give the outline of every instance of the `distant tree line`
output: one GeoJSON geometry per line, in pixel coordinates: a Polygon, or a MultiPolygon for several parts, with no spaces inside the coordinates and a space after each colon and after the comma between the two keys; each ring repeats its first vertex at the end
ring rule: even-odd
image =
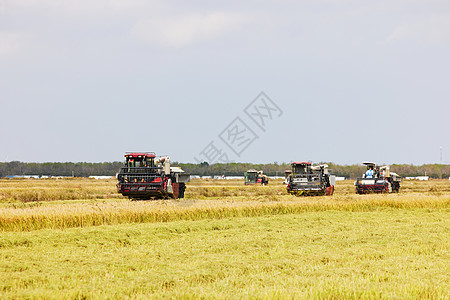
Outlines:
{"type": "MultiPolygon", "coordinates": [[[[64,162],[28,163],[16,161],[0,163],[0,177],[4,177],[10,175],[29,175],[52,176],[74,176],[78,177],[97,176],[114,176],[122,165],[122,162],[111,162],[97,163],[77,162],[79,163],[64,162]]],[[[266,175],[273,176],[284,176],[285,170],[290,170],[290,164],[281,163],[258,164],[246,163],[209,164],[205,162],[198,164],[173,162],[172,166],[179,166],[184,170],[192,175],[209,176],[242,176],[245,171],[252,169],[263,170],[266,175]]],[[[450,178],[450,165],[430,164],[418,166],[403,164],[395,164],[391,166],[391,171],[395,172],[404,177],[409,176],[417,176],[426,175],[432,178],[450,178]]],[[[335,175],[353,179],[360,176],[365,172],[365,166],[361,165],[340,165],[328,163],[330,171],[335,175]]]]}

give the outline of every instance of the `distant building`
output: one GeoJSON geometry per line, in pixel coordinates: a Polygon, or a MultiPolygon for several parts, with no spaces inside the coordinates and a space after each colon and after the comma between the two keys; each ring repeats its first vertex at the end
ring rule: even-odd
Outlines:
{"type": "Polygon", "coordinates": [[[89,176],[89,178],[96,179],[112,179],[115,177],[113,176],[89,176]]]}
{"type": "Polygon", "coordinates": [[[415,177],[405,177],[406,180],[418,180],[427,181],[429,180],[429,176],[417,176],[415,177]]]}
{"type": "Polygon", "coordinates": [[[41,177],[38,175],[8,175],[4,177],[9,178],[24,178],[28,179],[31,178],[38,179],[41,177]]]}

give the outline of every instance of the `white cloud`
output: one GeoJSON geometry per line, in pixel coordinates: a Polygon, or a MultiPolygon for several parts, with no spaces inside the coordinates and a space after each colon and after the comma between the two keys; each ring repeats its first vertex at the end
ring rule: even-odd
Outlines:
{"type": "Polygon", "coordinates": [[[421,42],[428,43],[438,43],[450,40],[450,16],[434,16],[428,19],[413,23],[403,23],[398,26],[386,40],[388,42],[392,42],[400,40],[417,40],[421,42]]]}
{"type": "Polygon", "coordinates": [[[152,18],[139,20],[133,27],[131,31],[132,36],[138,39],[149,43],[167,47],[183,47],[194,43],[198,41],[212,39],[233,31],[237,29],[248,20],[241,15],[232,13],[220,12],[215,12],[207,14],[195,14],[183,15],[167,18],[152,18]]]}

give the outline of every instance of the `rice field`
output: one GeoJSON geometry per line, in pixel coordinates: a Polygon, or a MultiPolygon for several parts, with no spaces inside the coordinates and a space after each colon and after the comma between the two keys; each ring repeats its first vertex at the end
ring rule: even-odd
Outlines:
{"type": "Polygon", "coordinates": [[[418,298],[449,299],[450,197],[450,180],[403,181],[399,194],[355,195],[353,181],[338,182],[333,197],[297,197],[288,195],[281,180],[272,180],[268,186],[244,186],[241,180],[194,179],[188,186],[185,199],[152,201],[131,201],[116,193],[114,180],[71,178],[36,180],[30,179],[0,180],[0,297],[5,298],[93,299],[104,298],[318,298],[418,298]]]}

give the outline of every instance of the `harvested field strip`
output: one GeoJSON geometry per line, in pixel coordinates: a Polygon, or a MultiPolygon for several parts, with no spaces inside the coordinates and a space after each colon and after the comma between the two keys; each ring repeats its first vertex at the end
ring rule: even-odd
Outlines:
{"type": "Polygon", "coordinates": [[[181,200],[134,202],[101,202],[70,204],[59,204],[44,206],[18,208],[8,207],[0,208],[0,231],[27,231],[48,228],[60,229],[75,227],[82,227],[109,224],[134,223],[164,222],[180,220],[218,219],[232,217],[247,217],[280,214],[292,214],[313,211],[339,210],[344,211],[372,211],[388,207],[412,209],[417,208],[438,208],[449,209],[450,196],[412,194],[404,195],[396,194],[394,195],[380,195],[360,196],[356,195],[327,197],[301,198],[286,195],[269,197],[265,196],[251,198],[243,197],[231,197],[226,200],[181,200]]]}
{"type": "Polygon", "coordinates": [[[118,194],[115,187],[116,181],[112,180],[103,180],[103,181],[88,179],[67,179],[63,180],[0,180],[0,203],[25,202],[39,202],[50,201],[69,200],[92,199],[98,199],[123,198],[122,195],[118,194]]]}
{"type": "MultiPolygon", "coordinates": [[[[39,202],[65,201],[96,199],[123,199],[124,197],[116,192],[116,180],[95,180],[79,178],[75,179],[55,180],[0,180],[0,203],[39,202]]],[[[267,196],[270,197],[282,195],[287,195],[286,189],[281,180],[275,180],[266,186],[244,186],[241,180],[207,180],[201,181],[197,180],[193,180],[188,186],[185,194],[186,198],[201,200],[202,199],[217,199],[222,200],[226,198],[267,196]]],[[[450,192],[450,181],[446,180],[435,180],[431,181],[404,181],[401,186],[400,195],[420,192],[435,195],[443,195],[450,192]]],[[[354,194],[356,190],[351,180],[337,182],[335,194],[340,195],[354,194]]]]}
{"type": "Polygon", "coordinates": [[[240,298],[251,299],[449,299],[450,270],[449,259],[449,214],[443,209],[404,209],[386,208],[378,211],[364,212],[332,211],[283,215],[158,223],[128,224],[59,230],[50,229],[28,232],[9,232],[0,234],[0,294],[2,299],[232,299],[240,298]]]}

